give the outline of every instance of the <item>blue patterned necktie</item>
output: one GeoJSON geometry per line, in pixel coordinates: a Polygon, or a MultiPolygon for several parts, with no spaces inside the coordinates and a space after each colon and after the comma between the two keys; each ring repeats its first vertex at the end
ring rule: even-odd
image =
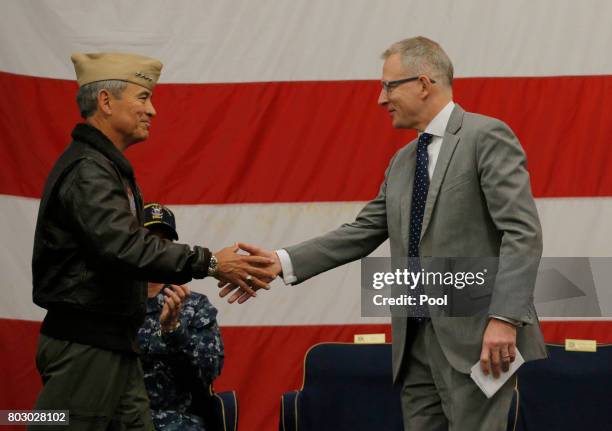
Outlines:
{"type": "MultiPolygon", "coordinates": [[[[433,136],[427,133],[422,133],[419,137],[417,145],[416,162],[411,204],[408,253],[409,259],[409,264],[408,269],[413,272],[420,272],[419,247],[424,215],[425,206],[427,198],[429,185],[428,164],[428,157],[427,146],[431,143],[433,136]]],[[[409,315],[415,316],[416,320],[423,321],[423,316],[427,316],[427,305],[420,306],[417,301],[416,305],[410,306],[409,315]]],[[[422,285],[420,282],[411,293],[418,301],[419,295],[425,293],[422,285]]]]}
{"type": "Polygon", "coordinates": [[[429,184],[428,165],[428,156],[427,147],[431,142],[433,135],[426,133],[422,133],[419,138],[417,145],[416,166],[413,187],[410,216],[409,243],[409,257],[419,257],[419,246],[425,206],[428,193],[429,184]]]}

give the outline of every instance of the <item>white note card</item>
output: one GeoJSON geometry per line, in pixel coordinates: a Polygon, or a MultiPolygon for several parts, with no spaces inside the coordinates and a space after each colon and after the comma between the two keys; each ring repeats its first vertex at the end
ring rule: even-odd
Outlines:
{"type": "Polygon", "coordinates": [[[508,371],[506,372],[501,371],[498,378],[494,378],[492,373],[486,375],[482,372],[479,361],[472,367],[470,376],[486,396],[488,398],[490,398],[499,390],[524,362],[523,358],[517,348],[515,361],[511,363],[508,371]]]}

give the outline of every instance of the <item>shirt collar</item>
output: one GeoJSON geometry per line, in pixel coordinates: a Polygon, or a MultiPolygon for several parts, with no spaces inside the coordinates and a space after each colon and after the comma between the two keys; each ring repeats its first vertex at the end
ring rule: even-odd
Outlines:
{"type": "Polygon", "coordinates": [[[424,133],[428,133],[434,136],[443,137],[445,133],[450,117],[455,106],[455,102],[451,101],[432,119],[432,120],[427,126],[424,133]]]}

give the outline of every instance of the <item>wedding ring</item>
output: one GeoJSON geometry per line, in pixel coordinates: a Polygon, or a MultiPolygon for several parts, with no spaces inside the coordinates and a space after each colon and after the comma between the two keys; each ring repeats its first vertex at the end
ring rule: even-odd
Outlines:
{"type": "Polygon", "coordinates": [[[252,278],[253,278],[250,274],[246,276],[245,280],[248,285],[251,285],[252,283],[252,278]]]}

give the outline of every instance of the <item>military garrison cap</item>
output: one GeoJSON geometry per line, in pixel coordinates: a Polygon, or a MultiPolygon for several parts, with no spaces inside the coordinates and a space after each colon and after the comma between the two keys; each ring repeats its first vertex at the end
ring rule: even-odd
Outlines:
{"type": "Polygon", "coordinates": [[[163,64],[159,60],[141,55],[125,53],[74,53],[71,57],[74,66],[79,87],[91,83],[104,80],[118,80],[130,82],[152,90],[159,78],[163,64]]]}

